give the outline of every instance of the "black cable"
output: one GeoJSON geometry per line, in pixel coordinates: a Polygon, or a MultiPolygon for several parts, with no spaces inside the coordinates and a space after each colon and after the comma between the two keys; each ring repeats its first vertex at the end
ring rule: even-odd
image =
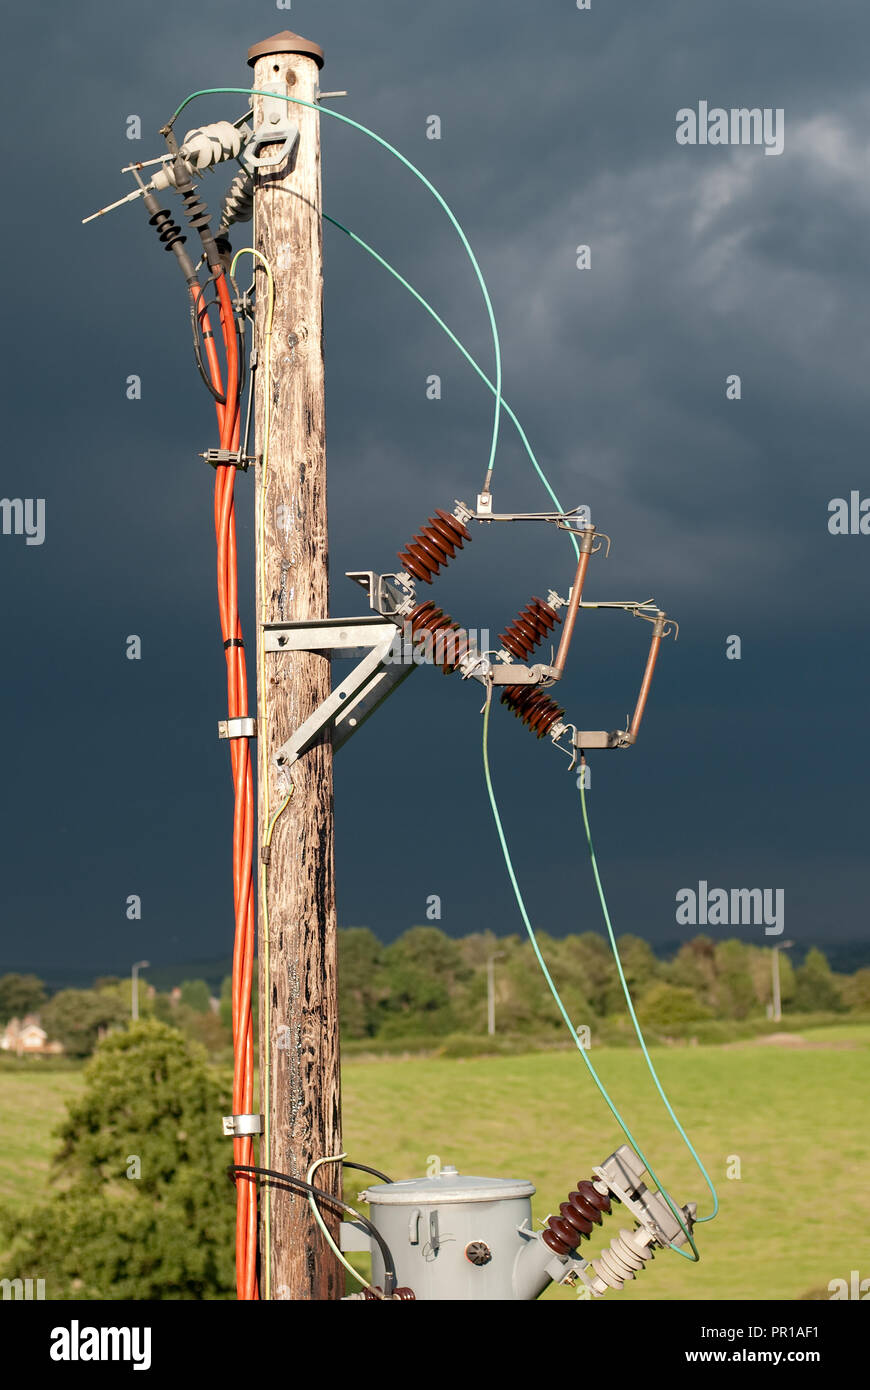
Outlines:
{"type": "MultiPolygon", "coordinates": [[[[194,338],[196,359],[200,374],[215,398],[221,404],[226,404],[225,397],[216,391],[204,370],[199,335],[202,321],[207,311],[213,308],[220,313],[222,306],[218,296],[207,302],[204,297],[210,285],[215,285],[218,278],[213,272],[201,286],[201,291],[194,318],[194,338]]],[[[243,396],[247,380],[247,363],[245,354],[244,322],[241,316],[233,312],[233,321],[237,340],[239,367],[239,384],[238,388],[239,398],[243,396]]]]}
{"type": "Polygon", "coordinates": [[[233,1179],[237,1173],[251,1173],[272,1178],[308,1193],[318,1199],[330,1203],[348,1213],[361,1223],[378,1243],[384,1261],[385,1277],[385,1296],[391,1295],[396,1288],[397,1280],[395,1265],[391,1252],[384,1238],[371,1221],[334,1195],[309,1183],[305,1180],[270,1169],[254,1165],[237,1165],[233,1164],[226,1170],[233,1179]]]}
{"type": "MultiPolygon", "coordinates": [[[[247,363],[245,351],[246,344],[245,317],[242,312],[237,312],[234,304],[234,319],[237,335],[239,354],[239,398],[241,402],[247,380],[247,363]]],[[[227,273],[227,278],[237,302],[240,298],[238,288],[234,278],[227,273]]]]}
{"type": "Polygon", "coordinates": [[[206,370],[203,362],[200,342],[199,321],[199,312],[195,303],[191,298],[190,307],[191,321],[195,358],[200,377],[218,404],[226,405],[226,396],[215,388],[206,370]]]}
{"type": "Polygon", "coordinates": [[[365,1172],[378,1178],[385,1183],[392,1184],[393,1180],[378,1170],[365,1164],[348,1161],[342,1161],[342,1168],[349,1168],[359,1170],[365,1172]]]}

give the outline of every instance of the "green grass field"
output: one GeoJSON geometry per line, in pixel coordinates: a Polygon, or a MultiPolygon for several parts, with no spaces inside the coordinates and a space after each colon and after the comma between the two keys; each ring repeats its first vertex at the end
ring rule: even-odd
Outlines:
{"type": "MultiPolygon", "coordinates": [[[[870,1198],[870,1128],[867,1103],[870,1027],[847,1024],[804,1034],[811,1047],[765,1044],[659,1049],[652,1054],[666,1091],[720,1192],[721,1211],[716,1221],[698,1226],[699,1265],[662,1251],[633,1285],[607,1299],[795,1299],[857,1269],[870,1276],[870,1246],[864,1217],[870,1198]],[[726,1179],[726,1165],[739,1157],[742,1177],[726,1179]]],[[[579,1056],[567,1053],[542,1053],[513,1057],[458,1060],[413,1058],[347,1062],[344,1068],[345,1146],[349,1155],[400,1178],[423,1175],[432,1154],[473,1174],[530,1178],[535,1184],[534,1217],[545,1217],[623,1138],[594,1087],[579,1056]]],[[[23,1205],[44,1192],[53,1142],[50,1131],[81,1084],[80,1073],[15,1074],[4,1070],[0,1075],[0,1201],[23,1205]]],[[[624,1049],[594,1049],[591,1058],[636,1137],[677,1201],[697,1200],[702,1214],[710,1210],[709,1192],[653,1089],[640,1054],[624,1049]]],[[[583,1248],[589,1256],[611,1239],[622,1223],[613,1215],[583,1248]]],[[[550,1290],[545,1298],[574,1298],[570,1290],[550,1290]]]]}
{"type": "Polygon", "coordinates": [[[19,1210],[44,1194],[49,1180],[50,1160],[58,1145],[52,1131],[64,1116],[66,1102],[79,1094],[82,1086],[82,1072],[75,1070],[39,1072],[35,1066],[28,1066],[26,1070],[0,1070],[0,1204],[19,1210]]]}

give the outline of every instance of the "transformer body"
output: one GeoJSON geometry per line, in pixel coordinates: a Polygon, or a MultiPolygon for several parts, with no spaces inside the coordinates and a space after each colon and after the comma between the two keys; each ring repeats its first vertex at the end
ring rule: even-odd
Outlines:
{"type": "MultiPolygon", "coordinates": [[[[370,1218],[385,1239],[395,1260],[398,1284],[412,1288],[418,1300],[522,1300],[536,1297],[551,1280],[544,1267],[554,1258],[531,1228],[531,1198],[536,1190],[530,1181],[461,1175],[454,1166],[444,1166],[437,1176],[371,1187],[363,1196],[370,1206],[370,1218]]],[[[373,1284],[384,1286],[383,1256],[376,1242],[372,1242],[373,1284]]]]}

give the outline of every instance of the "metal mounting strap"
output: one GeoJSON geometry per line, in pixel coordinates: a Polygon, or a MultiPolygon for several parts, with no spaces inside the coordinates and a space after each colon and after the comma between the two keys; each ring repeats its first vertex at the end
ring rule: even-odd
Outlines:
{"type": "Polygon", "coordinates": [[[317,651],[332,652],[342,656],[363,655],[386,640],[393,641],[398,631],[396,624],[376,614],[368,614],[357,617],[323,619],[318,622],[276,622],[263,624],[263,648],[265,652],[317,651]]]}
{"type": "Polygon", "coordinates": [[[257,721],[253,716],[229,718],[218,722],[218,735],[219,739],[253,738],[257,736],[257,721]]]}
{"type": "Polygon", "coordinates": [[[299,139],[299,126],[291,117],[295,114],[292,104],[280,98],[288,96],[287,81],[280,81],[266,85],[261,91],[272,94],[263,98],[262,119],[238,156],[239,162],[250,175],[258,169],[276,167],[295,155],[299,139]],[[257,152],[263,147],[280,141],[280,148],[267,155],[261,155],[257,152]]]}
{"type": "Polygon", "coordinates": [[[260,455],[250,455],[245,453],[240,449],[234,451],[217,448],[210,448],[200,452],[200,457],[215,468],[222,465],[233,465],[241,471],[246,471],[250,465],[259,463],[260,455]]]}
{"type": "Polygon", "coordinates": [[[260,1114],[236,1114],[222,1117],[223,1134],[227,1137],[246,1137],[261,1134],[264,1130],[264,1116],[260,1114]]]}

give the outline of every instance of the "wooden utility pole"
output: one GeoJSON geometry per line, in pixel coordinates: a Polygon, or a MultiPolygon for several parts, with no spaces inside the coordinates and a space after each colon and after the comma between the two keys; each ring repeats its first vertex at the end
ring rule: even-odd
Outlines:
{"type": "MultiPolygon", "coordinates": [[[[265,108],[299,124],[297,156],[255,175],[254,244],[271,266],[275,289],[270,378],[266,383],[267,280],[262,268],[256,271],[256,452],[265,453],[266,389],[271,393],[264,532],[257,545],[258,671],[266,673],[260,699],[259,760],[268,764],[268,777],[260,777],[257,858],[260,862],[270,823],[287,795],[278,782],[273,755],[331,692],[331,663],[324,654],[263,652],[261,622],[322,620],[328,613],[328,562],[322,302],[322,239],[319,112],[283,101],[265,108]]],[[[313,1160],[339,1153],[341,1142],[336,923],[334,885],[332,746],[321,741],[291,765],[292,798],[274,824],[263,892],[262,864],[259,869],[260,1081],[263,1113],[268,1115],[268,1167],[304,1179],[313,1160]]],[[[308,1300],[340,1299],[344,1291],[343,1272],[315,1226],[306,1198],[265,1183],[261,1189],[261,1298],[308,1300]],[[268,1206],[270,1230],[267,1234],[263,1213],[268,1206]]],[[[248,55],[257,91],[286,81],[288,94],[315,103],[323,54],[316,45],[287,30],[253,46],[248,55]]],[[[341,1196],[341,1167],[334,1164],[318,1169],[316,1184],[341,1196]]],[[[264,120],[264,98],[253,98],[255,128],[264,120]]],[[[263,464],[258,467],[256,514],[261,515],[263,464]]],[[[337,1234],[338,1218],[330,1213],[329,1228],[337,1234]]],[[[258,153],[266,157],[277,148],[267,144],[258,153]]]]}

